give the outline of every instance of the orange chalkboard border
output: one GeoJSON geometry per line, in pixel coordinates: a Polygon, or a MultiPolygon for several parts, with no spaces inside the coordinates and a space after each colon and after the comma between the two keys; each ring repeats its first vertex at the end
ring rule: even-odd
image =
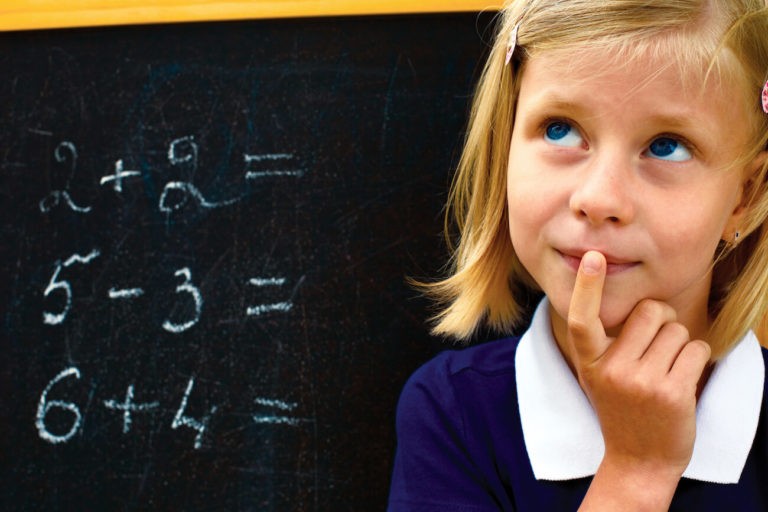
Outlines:
{"type": "Polygon", "coordinates": [[[0,0],[0,31],[55,28],[138,24],[296,17],[452,12],[497,10],[502,3],[498,0],[391,0],[387,1],[363,0],[235,0],[231,1],[209,0],[28,0],[10,2],[0,0]]]}

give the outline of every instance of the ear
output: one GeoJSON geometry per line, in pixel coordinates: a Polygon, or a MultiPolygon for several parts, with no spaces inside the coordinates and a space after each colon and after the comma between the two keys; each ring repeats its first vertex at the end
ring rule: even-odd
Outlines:
{"type": "MultiPolygon", "coordinates": [[[[759,153],[752,162],[745,167],[744,172],[744,177],[739,194],[739,199],[726,225],[721,237],[725,242],[733,244],[738,242],[739,235],[737,235],[744,227],[744,222],[745,218],[750,211],[753,205],[750,200],[753,195],[754,187],[768,187],[768,183],[760,183],[764,180],[757,181],[755,177],[763,175],[759,172],[768,162],[768,150],[759,153]]],[[[744,234],[742,231],[741,235],[743,238],[744,234]]]]}

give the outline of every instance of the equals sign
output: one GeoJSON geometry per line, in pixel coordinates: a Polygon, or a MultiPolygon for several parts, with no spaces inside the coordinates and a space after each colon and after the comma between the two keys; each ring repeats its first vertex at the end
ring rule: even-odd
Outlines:
{"type": "MultiPolygon", "coordinates": [[[[308,419],[282,415],[278,414],[269,414],[265,415],[253,415],[254,422],[258,424],[271,424],[297,426],[302,422],[306,422],[311,421],[308,419]]],[[[260,398],[255,398],[255,403],[262,406],[280,411],[289,412],[294,410],[297,406],[297,404],[274,399],[260,398]]]]}
{"type": "Polygon", "coordinates": [[[244,154],[244,159],[246,171],[245,178],[249,180],[272,177],[302,177],[305,173],[305,169],[297,167],[291,163],[295,160],[294,154],[284,153],[271,153],[269,154],[258,154],[256,155],[244,154]]]}

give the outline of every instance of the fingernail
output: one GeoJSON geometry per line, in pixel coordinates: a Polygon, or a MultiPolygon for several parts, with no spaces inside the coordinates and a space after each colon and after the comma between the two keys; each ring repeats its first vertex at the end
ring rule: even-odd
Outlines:
{"type": "Polygon", "coordinates": [[[599,274],[602,268],[602,263],[603,259],[599,252],[591,251],[584,254],[581,261],[581,266],[584,273],[592,275],[599,274]]]}

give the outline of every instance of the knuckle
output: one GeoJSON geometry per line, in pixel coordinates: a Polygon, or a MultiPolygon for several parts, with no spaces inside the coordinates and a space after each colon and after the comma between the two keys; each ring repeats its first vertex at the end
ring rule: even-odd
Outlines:
{"type": "Polygon", "coordinates": [[[632,379],[631,385],[631,394],[643,403],[652,404],[663,409],[672,410],[684,405],[687,398],[686,390],[676,383],[670,382],[663,379],[653,378],[649,376],[643,376],[632,379]]]}
{"type": "Polygon", "coordinates": [[[686,326],[678,322],[671,322],[665,327],[669,334],[676,339],[688,341],[689,339],[689,331],[686,326]]]}
{"type": "Polygon", "coordinates": [[[636,374],[629,373],[623,368],[618,365],[609,365],[601,369],[600,376],[600,380],[606,385],[614,389],[625,390],[637,387],[639,383],[636,374]]]}
{"type": "Polygon", "coordinates": [[[667,316],[673,318],[677,317],[673,309],[668,305],[662,302],[651,299],[644,299],[636,305],[635,314],[643,320],[649,322],[659,318],[667,316]]]}
{"type": "Polygon", "coordinates": [[[687,394],[683,392],[683,388],[677,386],[662,386],[656,389],[653,397],[656,403],[667,409],[675,410],[684,408],[687,403],[687,394]]]}
{"type": "Polygon", "coordinates": [[[636,307],[636,315],[642,319],[647,321],[651,320],[656,317],[661,310],[661,306],[658,302],[648,299],[643,299],[636,307]]]}
{"type": "Polygon", "coordinates": [[[631,379],[631,387],[633,391],[637,396],[652,397],[658,393],[658,387],[654,381],[646,377],[644,374],[638,373],[631,379]]]}
{"type": "Polygon", "coordinates": [[[701,340],[692,340],[687,343],[683,349],[687,356],[693,358],[704,360],[708,360],[711,356],[711,348],[708,343],[701,340]]]}

